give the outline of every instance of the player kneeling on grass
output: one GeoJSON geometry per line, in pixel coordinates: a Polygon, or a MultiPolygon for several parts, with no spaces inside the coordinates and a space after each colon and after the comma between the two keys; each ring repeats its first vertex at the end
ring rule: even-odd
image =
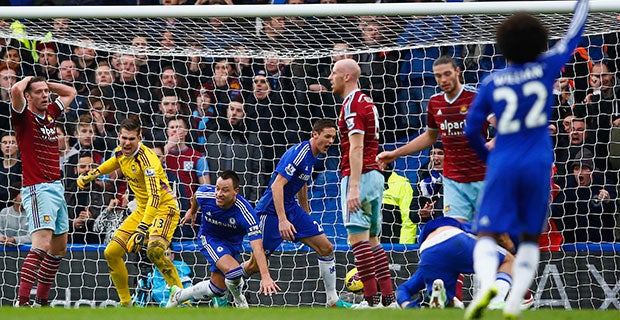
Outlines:
{"type": "Polygon", "coordinates": [[[227,289],[231,292],[236,306],[240,308],[248,308],[248,303],[241,291],[244,283],[243,278],[248,276],[237,260],[242,249],[242,238],[247,234],[261,274],[261,286],[259,292],[268,295],[275,294],[280,289],[270,276],[263,247],[261,234],[256,213],[248,201],[239,194],[239,178],[234,171],[227,170],[220,173],[215,186],[200,186],[192,198],[191,208],[187,212],[181,223],[190,222],[194,224],[199,204],[203,214],[198,236],[201,244],[201,252],[210,264],[211,278],[198,283],[191,287],[182,290],[179,286],[171,286],[170,299],[165,307],[171,308],[192,298],[198,299],[224,296],[227,289]]]}
{"type": "Polygon", "coordinates": [[[147,244],[146,255],[161,272],[168,285],[183,286],[173,262],[166,258],[165,253],[178,223],[179,211],[176,198],[172,192],[166,174],[160,161],[154,151],[141,143],[141,127],[139,121],[129,117],[121,122],[118,136],[119,145],[114,151],[113,156],[97,168],[79,176],[77,182],[78,186],[83,189],[87,184],[93,182],[102,174],[108,174],[120,168],[136,198],[137,209],[124,220],[105,249],[104,254],[110,270],[110,275],[119,295],[121,306],[129,306],[131,302],[127,269],[123,257],[129,252],[138,252],[147,244]]]}
{"type": "MultiPolygon", "coordinates": [[[[420,301],[414,299],[419,291],[426,287],[430,297],[430,308],[456,307],[463,308],[463,304],[455,298],[456,284],[459,274],[474,274],[473,263],[473,252],[476,241],[475,236],[469,233],[470,227],[468,223],[462,223],[453,218],[442,217],[429,221],[420,235],[420,259],[418,269],[410,279],[397,287],[397,301],[402,308],[413,308],[420,307],[420,301]]],[[[514,256],[496,244],[496,253],[501,260],[495,284],[499,291],[497,296],[492,300],[490,307],[503,307],[503,302],[510,289],[512,280],[511,273],[514,256]]]]}

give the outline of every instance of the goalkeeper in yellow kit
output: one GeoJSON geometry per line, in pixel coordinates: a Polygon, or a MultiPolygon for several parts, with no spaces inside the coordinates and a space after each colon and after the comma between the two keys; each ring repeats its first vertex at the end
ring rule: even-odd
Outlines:
{"type": "Polygon", "coordinates": [[[165,252],[168,247],[174,231],[177,226],[180,215],[176,199],[172,191],[161,163],[157,156],[152,150],[141,143],[141,127],[139,121],[132,118],[126,118],[121,123],[118,137],[120,145],[114,150],[113,156],[98,167],[78,177],[77,183],[80,188],[93,181],[102,174],[110,173],[120,168],[136,198],[137,208],[122,224],[114,234],[112,239],[105,249],[104,254],[110,270],[110,275],[118,293],[122,306],[129,306],[131,300],[128,279],[128,272],[123,259],[126,253],[140,251],[142,247],[148,243],[147,250],[147,257],[157,266],[169,286],[175,285],[181,287],[182,283],[172,262],[165,257],[165,252]]]}

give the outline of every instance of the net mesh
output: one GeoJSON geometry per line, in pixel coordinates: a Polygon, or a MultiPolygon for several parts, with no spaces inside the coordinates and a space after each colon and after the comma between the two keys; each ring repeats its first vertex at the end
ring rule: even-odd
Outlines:
{"type": "MultiPolygon", "coordinates": [[[[89,206],[94,215],[82,227],[72,225],[71,246],[53,292],[57,305],[75,304],[97,305],[117,299],[99,243],[106,242],[106,232],[114,230],[126,211],[126,186],[112,175],[99,180],[99,190],[83,193],[74,188],[81,161],[90,165],[102,162],[116,145],[117,124],[125,117],[136,116],[143,121],[145,142],[160,149],[165,156],[169,173],[177,178],[176,189],[183,209],[187,209],[189,198],[199,183],[214,182],[218,171],[231,168],[242,175],[242,195],[255,202],[266,187],[275,164],[286,148],[309,137],[313,120],[320,118],[336,119],[342,98],[332,95],[328,75],[333,62],[344,57],[354,57],[362,67],[361,87],[369,93],[377,105],[381,116],[382,148],[393,150],[424,130],[426,103],[436,91],[431,65],[440,54],[453,55],[463,70],[463,83],[476,86],[487,73],[506,65],[493,43],[495,26],[507,16],[499,14],[486,15],[322,17],[115,19],[33,19],[0,23],[0,101],[0,127],[10,131],[8,87],[23,76],[38,75],[76,87],[78,96],[59,121],[64,135],[64,171],[72,222],[89,206]],[[189,130],[182,139],[192,152],[179,155],[168,118],[182,119],[189,130]],[[235,100],[244,103],[245,119],[241,126],[228,119],[235,100]],[[85,150],[92,158],[82,160],[85,150]]],[[[587,134],[603,179],[597,186],[610,190],[612,201],[594,219],[580,220],[581,210],[566,211],[567,203],[577,208],[585,201],[563,198],[554,207],[566,216],[552,216],[553,231],[544,235],[546,250],[536,284],[538,306],[585,308],[609,307],[611,292],[606,284],[618,281],[618,246],[611,243],[619,232],[616,202],[620,136],[611,123],[618,116],[616,78],[619,23],[617,12],[591,13],[582,45],[584,54],[577,54],[562,76],[570,80],[568,86],[558,86],[558,98],[570,107],[588,95],[591,64],[604,59],[609,64],[614,95],[609,108],[600,110],[595,118],[607,117],[608,123],[592,122],[594,115],[588,107],[582,116],[588,119],[587,134]],[[599,238],[579,238],[585,229],[599,238]],[[604,241],[605,245],[587,244],[604,241]]],[[[285,243],[271,259],[272,275],[284,290],[284,295],[269,299],[256,295],[258,280],[249,281],[250,304],[299,306],[325,304],[315,254],[302,245],[285,243]]],[[[382,239],[389,249],[397,285],[404,281],[416,270],[415,233],[408,235],[401,228],[420,208],[418,179],[429,163],[428,150],[398,160],[394,165],[395,172],[409,180],[413,197],[385,207],[382,239]]],[[[353,265],[339,211],[338,166],[340,155],[337,147],[333,147],[317,166],[310,192],[312,216],[319,221],[337,250],[338,289],[342,289],[344,275],[353,265]]],[[[561,127],[565,114],[556,116],[556,153],[569,155],[558,158],[556,180],[565,191],[572,176],[571,132],[580,130],[561,127]]],[[[10,305],[14,299],[19,267],[28,248],[4,247],[1,305],[10,305]]],[[[196,229],[185,227],[176,231],[174,248],[192,268],[195,282],[205,277],[205,260],[192,244],[196,229]]],[[[129,264],[136,293],[152,292],[147,276],[152,267],[139,256],[130,255],[129,264]]],[[[553,40],[562,36],[567,28],[571,14],[539,14],[553,40]]],[[[9,170],[2,186],[3,202],[8,205],[10,185],[20,174],[9,170]]],[[[17,159],[18,155],[2,149],[5,159],[17,159]]],[[[148,304],[157,304],[149,294],[148,304]]],[[[18,231],[7,227],[5,234],[18,231]]]]}

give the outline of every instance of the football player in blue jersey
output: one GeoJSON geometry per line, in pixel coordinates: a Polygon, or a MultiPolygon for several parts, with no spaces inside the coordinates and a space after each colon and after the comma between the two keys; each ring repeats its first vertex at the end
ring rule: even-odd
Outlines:
{"type": "MultiPolygon", "coordinates": [[[[311,139],[295,145],[286,151],[279,162],[271,179],[269,187],[257,203],[256,209],[259,216],[265,251],[267,255],[273,253],[284,240],[291,241],[300,241],[315,250],[318,256],[320,274],[323,280],[327,296],[326,306],[347,308],[352,305],[340,299],[336,290],[336,275],[335,260],[332,243],[328,240],[321,226],[310,215],[310,210],[308,198],[308,184],[311,180],[312,171],[319,155],[324,154],[334,142],[337,135],[337,126],[332,120],[322,119],[314,123],[311,139]]],[[[258,271],[254,253],[244,266],[249,275],[258,271]]]]}
{"type": "Polygon", "coordinates": [[[192,198],[192,206],[180,223],[190,222],[194,224],[197,210],[199,205],[202,212],[202,221],[198,235],[201,245],[201,252],[210,264],[211,278],[184,289],[177,286],[171,286],[170,297],[166,307],[171,308],[192,298],[199,299],[205,297],[224,296],[227,289],[231,292],[236,306],[240,308],[248,308],[247,300],[241,291],[244,283],[243,277],[247,275],[237,260],[241,251],[243,237],[247,235],[262,279],[259,292],[269,295],[275,294],[280,289],[270,276],[262,243],[261,232],[256,214],[250,203],[239,194],[239,176],[233,171],[227,170],[220,173],[215,186],[206,185],[200,186],[192,198]]]}
{"type": "MultiPolygon", "coordinates": [[[[451,217],[441,217],[429,221],[422,230],[419,237],[420,247],[420,257],[418,268],[411,278],[397,287],[397,297],[399,305],[403,308],[420,308],[419,300],[415,298],[420,290],[426,288],[430,299],[429,304],[431,308],[437,308],[452,307],[463,308],[462,303],[456,298],[457,280],[459,274],[473,274],[473,252],[476,241],[475,236],[471,232],[470,224],[461,222],[451,217]]],[[[500,260],[497,277],[494,282],[498,289],[498,295],[494,298],[489,307],[496,309],[503,306],[503,302],[512,284],[511,269],[515,257],[497,244],[494,249],[500,260]]],[[[524,302],[524,308],[529,306],[524,302]]]]}
{"type": "Polygon", "coordinates": [[[480,289],[465,312],[465,319],[476,319],[481,317],[483,311],[497,291],[493,284],[499,261],[495,247],[497,235],[508,232],[518,232],[521,240],[513,267],[513,287],[507,299],[503,314],[506,319],[517,319],[520,315],[519,303],[532,282],[538,268],[539,256],[538,237],[542,230],[546,219],[551,189],[549,175],[553,161],[553,149],[548,127],[551,112],[553,83],[577,46],[586,23],[589,4],[588,0],[579,0],[566,36],[545,53],[548,43],[547,30],[537,18],[525,13],[517,13],[503,21],[497,29],[496,36],[498,47],[509,63],[507,68],[491,74],[482,82],[467,119],[466,134],[471,144],[482,160],[487,162],[486,184],[479,210],[474,221],[474,227],[479,237],[474,252],[474,268],[480,282],[480,289]],[[485,141],[479,131],[488,113],[494,113],[497,119],[497,138],[492,152],[485,147],[485,141]]]}

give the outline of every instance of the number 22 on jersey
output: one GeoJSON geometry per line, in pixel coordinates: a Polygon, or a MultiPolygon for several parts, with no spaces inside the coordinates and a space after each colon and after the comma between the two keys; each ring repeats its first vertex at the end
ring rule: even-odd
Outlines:
{"type": "MultiPolygon", "coordinates": [[[[494,90],[493,94],[493,98],[495,102],[505,101],[506,105],[505,109],[499,120],[497,129],[499,134],[509,134],[517,132],[521,129],[521,120],[515,117],[519,103],[519,96],[512,87],[501,87],[494,90]]],[[[544,109],[548,94],[546,87],[539,81],[532,81],[525,83],[522,87],[522,95],[526,97],[533,95],[537,96],[535,101],[528,112],[524,120],[525,127],[529,129],[539,127],[547,124],[548,118],[544,109]]]]}

